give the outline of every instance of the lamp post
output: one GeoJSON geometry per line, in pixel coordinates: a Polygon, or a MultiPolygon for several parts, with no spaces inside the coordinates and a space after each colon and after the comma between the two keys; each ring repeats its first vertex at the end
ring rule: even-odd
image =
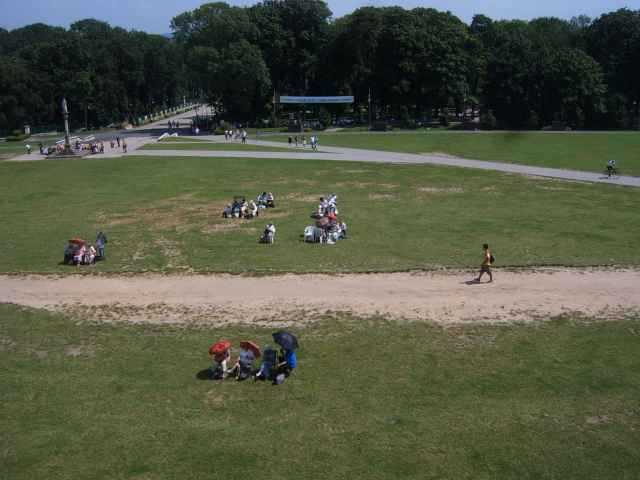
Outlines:
{"type": "Polygon", "coordinates": [[[372,111],[371,107],[372,99],[371,94],[371,90],[369,87],[368,98],[368,106],[369,126],[369,130],[373,129],[372,128],[372,111]]]}

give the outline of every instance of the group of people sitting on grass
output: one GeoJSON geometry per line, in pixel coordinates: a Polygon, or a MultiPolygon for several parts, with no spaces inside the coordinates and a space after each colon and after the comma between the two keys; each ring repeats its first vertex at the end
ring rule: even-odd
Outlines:
{"type": "Polygon", "coordinates": [[[284,383],[285,379],[290,376],[293,371],[297,366],[297,356],[295,351],[298,346],[296,337],[287,332],[278,332],[273,334],[273,338],[280,347],[279,352],[268,345],[263,352],[256,343],[251,341],[240,341],[240,350],[235,362],[231,365],[232,350],[230,341],[222,340],[212,345],[209,349],[209,354],[212,360],[212,365],[208,372],[210,380],[223,380],[229,378],[235,378],[238,382],[251,378],[263,381],[270,381],[278,385],[284,383]],[[260,366],[256,369],[256,362],[262,356],[260,366]]]}
{"type": "Polygon", "coordinates": [[[95,244],[95,246],[88,244],[85,240],[78,238],[73,238],[69,240],[64,251],[64,258],[63,263],[66,265],[73,265],[77,266],[86,265],[92,265],[101,260],[105,260],[105,245],[107,242],[107,236],[102,232],[98,232],[95,244]]]}
{"type": "Polygon", "coordinates": [[[275,208],[275,198],[272,192],[264,192],[258,196],[255,202],[254,200],[247,201],[244,196],[236,196],[232,203],[227,204],[223,211],[222,217],[227,218],[240,218],[249,219],[257,217],[261,209],[271,208],[275,208]]]}
{"type": "Polygon", "coordinates": [[[316,220],[316,224],[305,227],[304,234],[304,238],[305,242],[327,244],[334,244],[339,240],[347,238],[347,225],[338,219],[337,195],[333,194],[326,197],[321,197],[317,210],[310,216],[316,220]]]}

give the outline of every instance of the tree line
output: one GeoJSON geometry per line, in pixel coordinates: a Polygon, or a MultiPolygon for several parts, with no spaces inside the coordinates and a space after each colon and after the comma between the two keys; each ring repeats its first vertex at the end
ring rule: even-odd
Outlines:
{"type": "Polygon", "coordinates": [[[529,21],[496,21],[478,14],[469,26],[451,13],[428,8],[364,7],[336,20],[323,0],[265,0],[250,7],[236,7],[223,3],[210,3],[176,16],[171,23],[173,38],[127,31],[93,20],[78,21],[68,30],[37,25],[0,33],[0,129],[27,121],[34,123],[54,120],[63,91],[78,106],[92,105],[89,111],[98,125],[162,105],[178,104],[182,96],[197,96],[217,107],[225,118],[251,122],[273,116],[273,95],[355,95],[355,113],[364,116],[371,102],[374,118],[397,118],[409,127],[417,119],[480,110],[484,126],[506,128],[539,128],[557,121],[575,128],[637,128],[640,111],[640,11],[623,9],[592,19],[581,15],[572,19],[540,18],[529,21]]]}
{"type": "Polygon", "coordinates": [[[165,107],[181,104],[189,88],[185,75],[181,48],[173,41],[162,36],[110,27],[107,23],[90,19],[74,23],[67,29],[39,24],[35,24],[10,31],[0,29],[0,131],[20,129],[23,125],[61,127],[61,99],[66,96],[71,114],[70,121],[74,127],[87,126],[94,127],[123,122],[165,107]]]}

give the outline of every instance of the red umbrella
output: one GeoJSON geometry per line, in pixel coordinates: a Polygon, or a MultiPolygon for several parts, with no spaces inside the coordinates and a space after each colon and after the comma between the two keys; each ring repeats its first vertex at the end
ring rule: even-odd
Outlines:
{"type": "Polygon", "coordinates": [[[249,350],[253,352],[256,357],[260,357],[261,355],[261,351],[259,346],[255,343],[251,341],[243,341],[241,342],[240,343],[240,347],[246,350],[249,350]]]}
{"type": "Polygon", "coordinates": [[[231,342],[227,340],[222,340],[212,345],[209,349],[209,354],[212,355],[216,355],[225,353],[225,352],[231,348],[231,342]]]}

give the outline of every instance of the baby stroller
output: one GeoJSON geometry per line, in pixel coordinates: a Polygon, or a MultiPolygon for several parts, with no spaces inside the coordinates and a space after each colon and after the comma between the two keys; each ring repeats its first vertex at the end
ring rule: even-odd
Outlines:
{"type": "Polygon", "coordinates": [[[260,238],[260,243],[270,244],[274,244],[275,240],[275,236],[276,230],[274,225],[272,224],[268,224],[265,229],[261,237],[260,238]]]}
{"type": "Polygon", "coordinates": [[[79,250],[84,247],[86,247],[86,243],[83,239],[77,238],[73,238],[68,241],[67,245],[64,250],[64,264],[67,265],[74,264],[74,259],[78,254],[79,250]]]}

